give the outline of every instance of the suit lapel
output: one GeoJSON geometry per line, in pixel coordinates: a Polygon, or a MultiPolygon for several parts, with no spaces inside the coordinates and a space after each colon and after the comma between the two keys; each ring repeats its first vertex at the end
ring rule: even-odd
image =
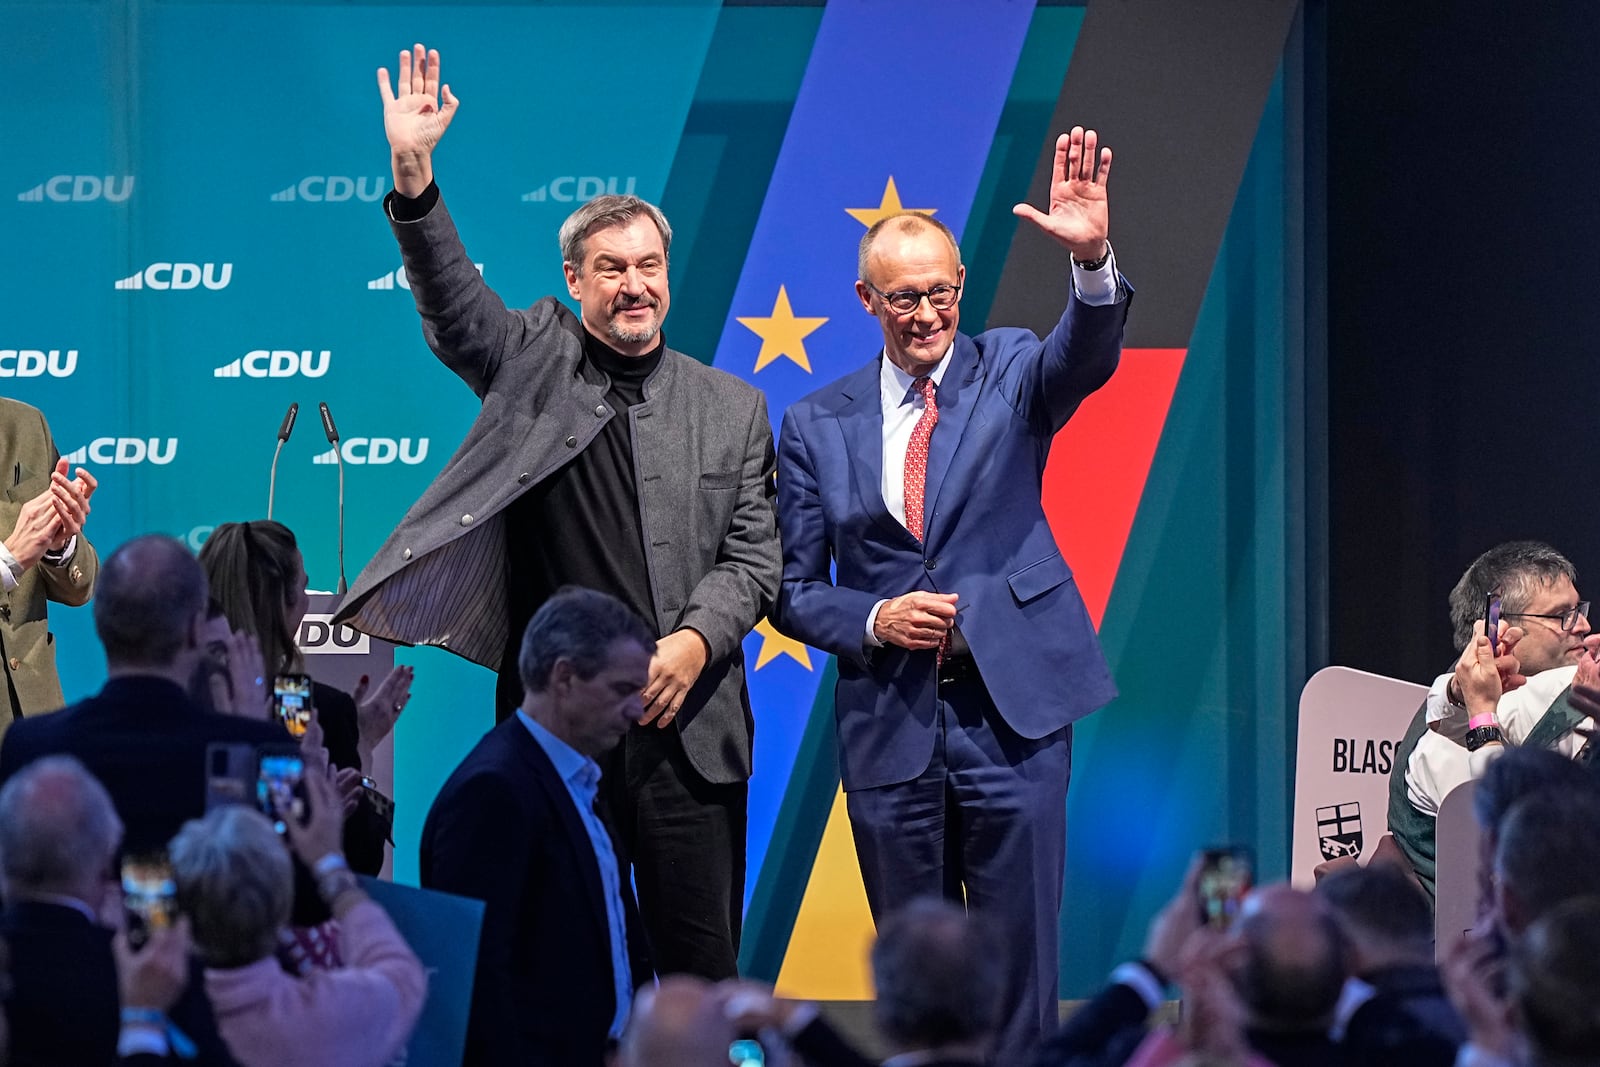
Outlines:
{"type": "Polygon", "coordinates": [[[606,898],[596,856],[585,825],[572,797],[547,754],[518,717],[514,715],[500,725],[507,731],[514,747],[529,766],[533,779],[545,793],[561,824],[585,886],[584,898],[590,903],[589,913],[597,924],[603,943],[610,944],[610,925],[606,910],[606,898]]]}
{"type": "Polygon", "coordinates": [[[880,389],[880,357],[846,379],[841,388],[844,401],[839,410],[838,415],[855,490],[864,509],[888,535],[900,537],[914,544],[916,539],[888,511],[882,494],[884,421],[880,389]]]}
{"type": "Polygon", "coordinates": [[[975,345],[967,336],[958,333],[948,367],[938,389],[939,420],[930,437],[925,493],[925,543],[930,542],[937,533],[938,502],[962,438],[974,416],[982,385],[982,363],[975,345]]]}

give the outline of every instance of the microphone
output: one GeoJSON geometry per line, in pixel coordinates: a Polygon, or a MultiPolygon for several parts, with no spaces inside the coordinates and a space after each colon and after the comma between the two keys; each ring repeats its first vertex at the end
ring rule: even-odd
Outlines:
{"type": "Polygon", "coordinates": [[[299,404],[294,402],[289,405],[277,435],[277,442],[269,476],[269,499],[266,519],[271,520],[274,504],[276,471],[282,447],[290,438],[298,414],[299,404]]]}
{"type": "Polygon", "coordinates": [[[339,580],[336,592],[342,596],[348,589],[345,573],[344,548],[344,475],[341,450],[339,446],[340,438],[327,402],[319,402],[319,412],[325,435],[333,449],[338,470],[338,546],[339,580]]]}

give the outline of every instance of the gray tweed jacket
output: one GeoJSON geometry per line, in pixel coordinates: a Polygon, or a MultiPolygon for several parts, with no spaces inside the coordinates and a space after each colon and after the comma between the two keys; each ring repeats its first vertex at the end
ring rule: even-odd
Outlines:
{"type": "MultiPolygon", "coordinates": [[[[506,579],[505,508],[587,446],[615,413],[605,397],[609,380],[582,358],[582,327],[575,314],[551,296],[521,310],[507,309],[467,257],[442,200],[416,223],[392,222],[428,345],[475,392],[483,405],[464,442],[355,581],[336,615],[359,630],[398,643],[437,645],[499,671],[510,626],[506,579]]],[[[773,605],[782,573],[773,507],[775,458],[764,394],[741,380],[669,349],[644,388],[644,402],[629,410],[641,521],[658,634],[692,626],[710,645],[711,659],[676,720],[686,752],[699,774],[712,783],[740,782],[750,775],[753,725],[744,673],[743,638],[773,605]]]]}

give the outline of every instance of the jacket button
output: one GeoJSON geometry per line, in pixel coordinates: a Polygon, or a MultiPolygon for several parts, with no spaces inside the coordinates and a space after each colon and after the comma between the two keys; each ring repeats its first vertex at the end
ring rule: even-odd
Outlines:
{"type": "Polygon", "coordinates": [[[565,441],[565,445],[570,448],[575,447],[577,442],[576,437],[574,436],[569,436],[565,441]]]}
{"type": "Polygon", "coordinates": [[[412,558],[412,550],[409,548],[407,548],[402,551],[402,557],[404,560],[408,560],[412,558]]]}
{"type": "Polygon", "coordinates": [[[463,514],[460,520],[460,525],[464,526],[469,526],[474,522],[474,517],[470,514],[463,514]]]}
{"type": "Polygon", "coordinates": [[[925,560],[925,570],[931,571],[935,570],[937,566],[937,558],[925,560]]]}
{"type": "Polygon", "coordinates": [[[595,408],[595,415],[598,417],[604,417],[608,412],[607,408],[603,403],[595,408]]]}
{"type": "Polygon", "coordinates": [[[518,484],[528,484],[531,479],[531,474],[528,472],[523,472],[517,477],[518,484]]]}
{"type": "Polygon", "coordinates": [[[12,671],[16,671],[20,669],[21,664],[19,659],[13,656],[9,661],[9,666],[12,671]]]}

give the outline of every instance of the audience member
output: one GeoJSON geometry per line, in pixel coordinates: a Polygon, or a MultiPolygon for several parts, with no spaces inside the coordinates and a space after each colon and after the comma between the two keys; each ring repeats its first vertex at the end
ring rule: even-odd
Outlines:
{"type": "MultiPolygon", "coordinates": [[[[303,557],[292,532],[280,523],[266,520],[223,523],[215,528],[198,554],[212,591],[235,631],[253,635],[260,647],[262,685],[254,689],[255,698],[235,696],[235,710],[258,718],[269,714],[270,680],[276,675],[306,671],[295,637],[309,604],[303,557]]],[[[382,866],[390,825],[359,785],[362,774],[372,769],[374,748],[389,734],[410,696],[413,668],[398,665],[374,688],[361,683],[354,695],[314,680],[312,700],[332,765],[344,772],[345,787],[360,801],[347,824],[345,845],[355,870],[376,875],[382,866]]]]}
{"type": "Polygon", "coordinates": [[[620,1036],[634,989],[651,975],[629,883],[622,879],[614,842],[596,810],[600,771],[597,762],[643,714],[642,696],[655,643],[652,631],[619,600],[591,590],[568,589],[548,599],[528,624],[517,660],[525,691],[520,709],[485,735],[445,783],[427,816],[422,835],[420,872],[423,885],[485,901],[465,1063],[469,1066],[510,1064],[600,1067],[609,1039],[620,1036]]]}
{"type": "Polygon", "coordinates": [[[4,671],[6,699],[0,706],[0,732],[16,719],[61,708],[64,700],[56,669],[54,643],[48,620],[48,601],[76,607],[89,602],[96,579],[99,558],[82,530],[97,483],[81,466],[69,480],[67,462],[59,457],[41,411],[15,400],[0,397],[0,458],[10,476],[0,497],[0,530],[7,531],[0,543],[0,591],[5,599],[0,611],[0,671],[4,671]]]}
{"type": "Polygon", "coordinates": [[[1455,1046],[1466,1040],[1465,1026],[1446,995],[1435,962],[1433,921],[1426,897],[1416,883],[1395,867],[1351,867],[1333,873],[1318,883],[1313,893],[1329,905],[1343,934],[1351,981],[1341,1002],[1341,1025],[1335,1029],[1344,1033],[1348,1043],[1368,1047],[1389,1047],[1432,1034],[1455,1046]]]}
{"type": "Polygon", "coordinates": [[[274,956],[280,931],[290,917],[294,883],[289,853],[265,815],[240,805],[221,807],[184,826],[170,848],[180,907],[192,922],[196,947],[206,966],[204,981],[223,1037],[236,1059],[246,1067],[383,1066],[402,1048],[417,1020],[427,991],[423,968],[383,910],[366,896],[339,849],[343,814],[334,787],[325,777],[306,775],[307,815],[303,823],[286,811],[279,814],[294,852],[318,875],[318,890],[339,923],[343,968],[295,978],[284,972],[274,956]]]}
{"type": "Polygon", "coordinates": [[[122,896],[113,877],[123,828],[105,789],[73,757],[55,756],[35,761],[0,788],[0,878],[6,903],[0,926],[9,950],[10,991],[6,999],[13,1064],[72,1067],[111,1063],[119,1053],[166,1052],[168,1025],[175,1025],[195,1047],[194,1063],[229,1063],[210,1011],[198,988],[188,989],[187,928],[150,928],[146,944],[136,953],[110,925],[121,921],[122,896]],[[124,973],[130,978],[121,988],[119,1028],[119,978],[124,973]],[[174,969],[177,976],[153,981],[174,969]]]}
{"type": "Polygon", "coordinates": [[[54,754],[74,755],[105,786],[126,829],[125,849],[136,854],[161,850],[186,820],[203,814],[206,790],[205,750],[210,743],[230,742],[254,745],[287,741],[285,731],[271,723],[203,713],[185,692],[202,652],[208,585],[198,564],[179,541],[153,534],[132,540],[113,553],[102,566],[94,609],[95,628],[106,653],[108,679],[99,693],[59,712],[17,722],[0,743],[0,784],[37,758],[54,754]]]}
{"type": "Polygon", "coordinates": [[[1591,1067],[1600,1063],[1600,900],[1592,896],[1563,902],[1529,926],[1511,955],[1509,975],[1512,1018],[1523,1042],[1525,1067],[1591,1067]]]}
{"type": "Polygon", "coordinates": [[[1465,651],[1483,618],[1487,595],[1497,592],[1501,598],[1501,619],[1508,624],[1499,636],[1496,661],[1504,693],[1498,710],[1475,730],[1454,673],[1440,674],[1414,717],[1396,753],[1390,781],[1388,829],[1431,900],[1435,894],[1435,832],[1438,806],[1454,787],[1474,777],[1468,747],[1491,743],[1496,731],[1512,742],[1548,747],[1560,745],[1570,756],[1582,742],[1571,730],[1582,717],[1567,704],[1566,689],[1581,661],[1588,659],[1587,670],[1594,672],[1593,656],[1585,656],[1588,603],[1578,598],[1575,566],[1551,546],[1532,540],[1500,544],[1482,554],[1468,567],[1448,597],[1456,648],[1465,651]],[[1530,693],[1514,699],[1510,693],[1532,678],[1534,685],[1530,693]],[[1561,672],[1543,680],[1537,676],[1552,671],[1561,672]]]}
{"type": "Polygon", "coordinates": [[[737,1035],[714,986],[708,981],[685,973],[663,977],[658,987],[639,990],[620,1046],[619,1067],[730,1067],[730,1049],[737,1035]]]}
{"type": "MultiPolygon", "coordinates": [[[[892,1054],[889,1063],[965,1067],[987,1062],[1001,1019],[1005,948],[982,917],[942,898],[920,897],[887,915],[869,954],[875,991],[873,1014],[877,1029],[892,1054]]],[[[755,1033],[784,1043],[813,1067],[870,1067],[871,1062],[823,1019],[813,1003],[776,998],[770,988],[754,982],[728,982],[722,988],[727,1011],[740,1033],[755,1033]]]]}

